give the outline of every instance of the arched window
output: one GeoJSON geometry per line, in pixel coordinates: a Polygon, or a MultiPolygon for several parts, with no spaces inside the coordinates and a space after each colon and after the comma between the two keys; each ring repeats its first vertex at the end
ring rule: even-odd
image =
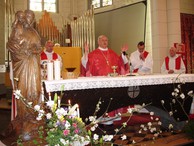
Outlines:
{"type": "Polygon", "coordinates": [[[33,11],[42,11],[46,10],[48,12],[52,12],[56,13],[57,11],[58,6],[57,8],[57,1],[59,0],[28,0],[29,2],[29,9],[33,11]]]}
{"type": "Polygon", "coordinates": [[[91,3],[89,3],[95,7],[93,8],[98,8],[107,6],[112,5],[113,1],[114,0],[91,0],[91,3]]]}

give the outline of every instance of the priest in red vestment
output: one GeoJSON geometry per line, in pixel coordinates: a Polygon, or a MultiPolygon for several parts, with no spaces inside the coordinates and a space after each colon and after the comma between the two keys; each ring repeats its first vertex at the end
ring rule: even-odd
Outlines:
{"type": "MultiPolygon", "coordinates": [[[[41,56],[40,54],[41,60],[41,67],[42,69],[44,64],[45,66],[49,60],[50,61],[59,60],[61,63],[61,68],[62,66],[62,60],[59,54],[58,54],[53,51],[54,43],[50,40],[48,40],[45,44],[45,50],[41,52],[41,56]]],[[[43,70],[41,70],[41,74],[43,77],[43,70]]]]}
{"type": "Polygon", "coordinates": [[[171,74],[175,73],[176,74],[185,73],[186,71],[185,65],[183,61],[181,56],[176,54],[176,49],[175,47],[171,47],[169,51],[169,55],[166,57],[165,58],[165,59],[161,67],[161,73],[171,74]]]}
{"type": "Polygon", "coordinates": [[[130,66],[134,73],[145,74],[150,74],[152,71],[153,64],[153,60],[149,52],[145,51],[145,45],[143,41],[139,42],[137,46],[137,50],[132,53],[131,52],[130,59],[130,66]]]}
{"type": "Polygon", "coordinates": [[[113,66],[117,66],[116,71],[117,74],[123,75],[127,73],[128,73],[129,69],[128,60],[126,55],[124,52],[129,48],[126,46],[122,47],[121,52],[122,50],[122,52],[121,56],[119,56],[112,50],[108,48],[108,38],[104,35],[102,35],[98,37],[98,48],[93,51],[89,53],[88,54],[89,47],[88,49],[88,45],[85,45],[85,53],[81,61],[82,62],[81,67],[81,76],[106,76],[113,72],[113,66]]]}

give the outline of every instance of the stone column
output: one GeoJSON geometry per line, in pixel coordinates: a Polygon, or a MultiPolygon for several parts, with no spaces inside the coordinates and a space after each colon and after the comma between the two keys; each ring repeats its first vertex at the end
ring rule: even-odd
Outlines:
{"type": "Polygon", "coordinates": [[[167,16],[166,1],[168,0],[151,0],[151,16],[152,34],[152,54],[154,63],[153,72],[155,73],[159,73],[160,71],[160,67],[162,63],[164,56],[166,56],[167,52],[166,50],[168,46],[168,40],[167,35],[168,37],[167,22],[167,16]]]}
{"type": "Polygon", "coordinates": [[[154,64],[153,72],[156,73],[160,73],[160,68],[163,62],[165,56],[168,55],[168,49],[172,46],[174,42],[181,42],[181,37],[180,32],[181,34],[180,25],[180,4],[179,0],[151,0],[151,15],[152,35],[152,53],[154,64]]]}

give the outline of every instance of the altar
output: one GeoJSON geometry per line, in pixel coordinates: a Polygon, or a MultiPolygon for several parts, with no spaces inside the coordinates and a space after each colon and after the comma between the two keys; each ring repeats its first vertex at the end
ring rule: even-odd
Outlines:
{"type": "MultiPolygon", "coordinates": [[[[187,92],[194,89],[194,74],[180,74],[182,75],[174,74],[153,74],[151,75],[143,75],[129,76],[107,77],[80,77],[76,79],[55,80],[51,81],[44,80],[45,88],[47,93],[56,93],[60,94],[63,86],[64,86],[64,94],[62,99],[62,103],[68,103],[68,100],[70,100],[72,104],[78,103],[80,108],[80,113],[83,120],[88,117],[93,115],[95,111],[96,105],[100,99],[101,100],[100,109],[96,116],[101,116],[104,112],[108,112],[116,109],[130,105],[137,104],[151,104],[155,106],[163,108],[161,104],[161,100],[162,100],[169,104],[173,92],[176,85],[182,83],[182,91],[187,97],[187,92]]],[[[185,101],[184,105],[186,112],[189,113],[192,100],[193,99],[189,98],[185,101]]],[[[173,116],[180,118],[185,118],[182,113],[178,111],[173,116]]],[[[169,108],[168,104],[166,107],[169,108]]]]}

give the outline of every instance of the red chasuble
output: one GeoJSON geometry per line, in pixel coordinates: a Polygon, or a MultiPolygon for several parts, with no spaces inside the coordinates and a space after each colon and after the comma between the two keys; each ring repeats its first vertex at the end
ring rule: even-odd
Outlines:
{"type": "MultiPolygon", "coordinates": [[[[181,63],[181,56],[178,56],[175,60],[175,69],[178,70],[180,69],[181,63]]],[[[169,59],[168,55],[165,59],[165,61],[166,69],[169,70],[169,59]]]]}
{"type": "MultiPolygon", "coordinates": [[[[48,60],[46,53],[43,51],[40,56],[41,56],[41,60],[48,60]]],[[[58,59],[58,55],[55,53],[52,54],[52,59],[54,60],[58,59]]]]}
{"type": "Polygon", "coordinates": [[[108,74],[113,72],[112,66],[116,66],[118,67],[116,71],[116,72],[120,74],[124,74],[124,70],[126,70],[127,66],[124,66],[124,64],[122,60],[122,57],[119,57],[113,50],[109,49],[106,51],[102,51],[99,49],[97,49],[92,52],[88,54],[88,61],[87,66],[85,71],[85,75],[84,75],[84,71],[83,66],[81,70],[82,74],[82,75],[86,76],[92,75],[93,76],[107,76],[108,74]]]}

